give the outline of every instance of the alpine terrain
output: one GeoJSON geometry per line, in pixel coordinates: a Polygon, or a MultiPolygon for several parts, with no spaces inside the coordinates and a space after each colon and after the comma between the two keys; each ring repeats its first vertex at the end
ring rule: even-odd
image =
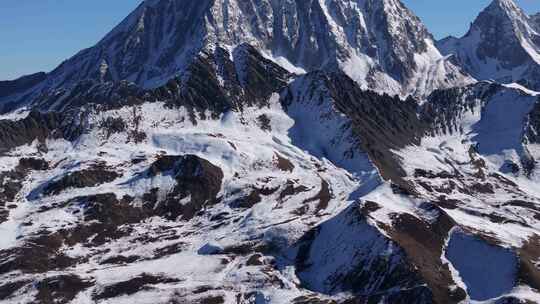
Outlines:
{"type": "Polygon", "coordinates": [[[469,303],[516,304],[540,303],[540,100],[540,16],[528,16],[511,0],[496,0],[483,11],[464,37],[436,41],[418,18],[398,0],[146,0],[97,44],[76,54],[49,73],[38,73],[0,84],[0,303],[258,304],[469,303]]]}

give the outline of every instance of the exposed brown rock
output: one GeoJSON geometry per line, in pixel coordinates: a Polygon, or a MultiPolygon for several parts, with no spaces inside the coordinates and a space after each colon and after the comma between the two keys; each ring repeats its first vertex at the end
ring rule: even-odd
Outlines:
{"type": "Polygon", "coordinates": [[[54,113],[49,113],[31,112],[26,118],[16,121],[12,121],[4,120],[0,121],[0,153],[8,151],[12,148],[31,143],[36,139],[42,142],[47,138],[51,137],[55,132],[57,136],[63,134],[60,130],[63,119],[61,115],[54,113]]]}
{"type": "Polygon", "coordinates": [[[115,172],[101,164],[96,164],[87,169],[82,170],[69,173],[61,178],[48,184],[44,187],[43,192],[46,195],[56,195],[70,188],[81,188],[94,187],[102,184],[111,182],[120,177],[119,173],[115,172]]]}
{"type": "Polygon", "coordinates": [[[133,256],[116,256],[105,259],[101,261],[100,262],[101,265],[108,264],[118,264],[116,265],[128,264],[132,263],[140,259],[141,259],[141,257],[132,255],[133,256]]]}
{"type": "Polygon", "coordinates": [[[106,139],[110,138],[111,135],[121,133],[125,131],[126,131],[127,127],[126,122],[120,117],[107,117],[107,118],[103,120],[100,124],[100,128],[106,131],[106,139]]]}
{"type": "Polygon", "coordinates": [[[218,202],[217,196],[221,188],[222,181],[224,176],[222,170],[218,167],[205,160],[193,155],[187,155],[183,156],[165,156],[161,157],[155,162],[151,166],[148,172],[149,178],[158,174],[163,174],[172,175],[178,183],[173,190],[169,192],[165,201],[159,202],[153,208],[156,214],[172,220],[181,217],[186,221],[194,217],[196,213],[202,210],[207,206],[212,206],[218,202]],[[189,203],[184,204],[178,203],[188,196],[191,198],[189,203]]]}
{"type": "Polygon", "coordinates": [[[302,296],[293,300],[293,304],[337,304],[339,303],[333,300],[327,300],[319,298],[315,296],[302,296]]]}
{"type": "Polygon", "coordinates": [[[100,291],[92,296],[96,300],[109,299],[117,297],[124,295],[130,295],[138,292],[142,290],[146,287],[150,287],[157,284],[175,283],[180,282],[180,280],[166,277],[143,273],[139,276],[129,280],[113,284],[105,287],[100,291]]]}
{"type": "Polygon", "coordinates": [[[318,212],[327,208],[329,203],[333,196],[333,195],[329,186],[328,182],[324,181],[326,180],[321,179],[321,188],[319,192],[313,197],[306,200],[302,203],[304,205],[308,204],[312,202],[318,201],[318,203],[316,207],[316,211],[318,212]]]}
{"type": "Polygon", "coordinates": [[[256,253],[258,254],[254,254],[251,256],[249,258],[246,262],[246,265],[249,266],[259,266],[263,265],[262,256],[263,255],[256,253]]]}
{"type": "Polygon", "coordinates": [[[279,195],[279,202],[283,202],[287,197],[295,195],[300,193],[309,191],[310,190],[306,187],[302,185],[297,186],[296,187],[294,182],[288,179],[285,189],[283,189],[279,195]]]}
{"type": "Polygon", "coordinates": [[[540,265],[537,264],[540,259],[540,236],[534,235],[524,244],[522,248],[518,249],[519,259],[519,267],[518,274],[520,282],[538,290],[540,290],[540,265]]]}
{"type": "Polygon", "coordinates": [[[466,298],[465,290],[459,289],[452,290],[451,286],[455,285],[450,270],[447,265],[442,263],[441,258],[446,239],[450,230],[455,224],[453,220],[441,209],[431,204],[425,204],[421,207],[432,214],[434,212],[438,214],[436,221],[431,224],[423,221],[411,215],[405,214],[396,215],[392,226],[388,232],[392,237],[392,239],[404,249],[409,259],[417,268],[428,285],[432,293],[436,303],[457,303],[466,298]]]}
{"type": "Polygon", "coordinates": [[[249,195],[240,198],[231,203],[231,207],[236,208],[241,208],[248,209],[261,202],[262,200],[261,194],[259,190],[257,189],[252,189],[249,195]]]}
{"type": "Polygon", "coordinates": [[[294,169],[295,167],[293,163],[292,165],[292,162],[286,158],[285,158],[278,153],[276,153],[275,156],[277,160],[277,167],[281,170],[287,172],[292,172],[294,169]]]}
{"type": "Polygon", "coordinates": [[[54,277],[48,278],[38,283],[36,287],[38,291],[36,298],[38,304],[65,304],[69,303],[82,291],[94,285],[94,282],[83,279],[75,275],[62,275],[54,277]]]}
{"type": "Polygon", "coordinates": [[[224,304],[225,302],[225,300],[223,296],[210,296],[203,298],[198,301],[199,304],[224,304]]]}
{"type": "Polygon", "coordinates": [[[78,260],[67,256],[59,251],[64,242],[63,238],[59,233],[48,234],[44,234],[33,239],[27,240],[23,246],[0,251],[0,274],[4,274],[16,270],[26,273],[44,273],[48,271],[65,269],[79,262],[78,260]]]}

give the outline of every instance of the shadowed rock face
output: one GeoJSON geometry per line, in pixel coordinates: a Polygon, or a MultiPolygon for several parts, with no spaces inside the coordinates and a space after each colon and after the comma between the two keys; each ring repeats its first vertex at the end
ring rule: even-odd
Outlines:
{"type": "Polygon", "coordinates": [[[167,175],[173,177],[177,183],[171,191],[167,195],[165,201],[159,202],[153,207],[156,213],[170,219],[175,219],[180,216],[185,220],[189,220],[199,211],[218,202],[217,196],[221,189],[222,181],[224,176],[222,170],[205,160],[193,155],[188,155],[184,156],[163,156],[152,164],[148,172],[148,176],[151,177],[158,175],[167,175]],[[189,201],[185,203],[180,202],[189,196],[189,201]]]}
{"type": "Polygon", "coordinates": [[[356,204],[339,215],[308,232],[297,244],[298,252],[295,261],[297,274],[305,288],[315,291],[330,294],[336,294],[340,292],[353,292],[357,297],[355,301],[364,302],[377,302],[383,299],[392,298],[400,303],[404,303],[415,298],[415,303],[432,303],[432,295],[430,290],[424,287],[423,279],[414,266],[407,261],[405,252],[395,243],[384,236],[375,228],[369,225],[356,204]]]}
{"type": "MultiPolygon", "coordinates": [[[[528,20],[526,16],[517,6],[511,5],[511,1],[495,1],[478,16],[472,26],[482,32],[481,40],[477,50],[477,54],[478,58],[485,60],[492,58],[500,60],[503,68],[512,68],[520,65],[531,59],[522,46],[518,36],[521,31],[525,30],[526,24],[513,24],[514,13],[524,20],[528,20]]],[[[533,41],[538,41],[538,37],[533,37],[533,41]]]]}
{"type": "Polygon", "coordinates": [[[8,151],[12,148],[33,142],[35,140],[43,141],[60,128],[62,121],[61,115],[53,113],[47,113],[31,112],[26,118],[16,121],[0,120],[0,153],[8,151]]]}
{"type": "Polygon", "coordinates": [[[426,222],[408,214],[396,215],[394,220],[393,227],[388,227],[388,232],[391,236],[392,240],[402,247],[406,254],[410,263],[413,264],[429,287],[433,295],[434,302],[439,303],[449,303],[460,302],[466,298],[466,292],[460,287],[452,288],[455,283],[449,268],[440,258],[446,245],[446,239],[450,231],[455,225],[454,220],[445,213],[441,208],[429,203],[425,203],[420,206],[420,208],[435,215],[435,220],[431,222],[426,222]]]}
{"type": "Polygon", "coordinates": [[[124,81],[102,83],[92,79],[79,82],[75,86],[41,94],[34,102],[36,107],[43,111],[64,112],[82,107],[95,108],[101,111],[117,108],[128,105],[139,105],[145,102],[165,101],[171,107],[184,107],[192,112],[196,111],[203,113],[209,111],[214,118],[227,111],[232,110],[238,111],[247,106],[265,104],[272,93],[278,92],[286,86],[291,74],[275,63],[265,58],[251,45],[245,44],[238,47],[233,54],[222,48],[205,52],[193,57],[192,61],[186,67],[185,73],[180,77],[173,77],[165,84],[154,89],[143,89],[130,82],[124,81]]]}
{"type": "Polygon", "coordinates": [[[27,90],[37,84],[41,82],[46,78],[47,74],[43,72],[25,76],[18,79],[11,81],[0,81],[0,98],[23,92],[27,90]]]}
{"type": "Polygon", "coordinates": [[[245,44],[238,47],[233,54],[222,48],[218,48],[213,52],[208,52],[196,58],[188,67],[185,75],[177,84],[171,83],[164,87],[153,91],[159,100],[167,100],[170,105],[185,106],[202,112],[209,110],[215,114],[220,114],[229,110],[238,110],[251,105],[263,105],[271,94],[279,91],[287,85],[287,81],[291,74],[273,62],[265,58],[251,45],[245,44]]]}
{"type": "Polygon", "coordinates": [[[146,92],[132,83],[125,81],[103,83],[90,79],[79,82],[74,86],[68,88],[64,87],[52,92],[46,91],[38,96],[34,103],[35,107],[43,111],[48,111],[65,112],[70,109],[79,108],[89,105],[100,105],[104,108],[115,108],[123,105],[138,104],[142,102],[146,92]]]}
{"type": "Polygon", "coordinates": [[[406,174],[400,169],[399,161],[392,155],[391,150],[398,150],[408,145],[418,144],[427,127],[426,123],[420,120],[416,114],[418,110],[418,103],[412,99],[402,100],[396,97],[391,97],[387,95],[381,95],[368,91],[361,90],[351,79],[343,74],[330,74],[325,82],[332,97],[336,102],[337,108],[351,118],[354,131],[361,140],[362,149],[370,154],[370,158],[378,167],[383,177],[403,185],[401,179],[406,174]]]}
{"type": "Polygon", "coordinates": [[[38,294],[36,298],[40,304],[57,303],[65,304],[69,303],[82,291],[88,288],[94,284],[93,282],[85,280],[75,275],[59,275],[61,276],[52,277],[45,279],[37,284],[38,294]]]}
{"type": "Polygon", "coordinates": [[[529,114],[527,127],[526,132],[527,139],[532,143],[540,143],[540,102],[537,102],[534,107],[530,114],[529,114]]]}
{"type": "MultiPolygon", "coordinates": [[[[405,100],[387,95],[382,95],[361,89],[358,84],[345,74],[340,72],[331,73],[319,72],[313,72],[301,77],[301,80],[307,88],[305,95],[315,98],[327,98],[331,100],[331,105],[350,120],[351,129],[358,140],[358,149],[367,152],[371,161],[375,163],[383,177],[407,188],[407,184],[403,179],[407,174],[402,170],[399,160],[391,150],[398,150],[408,145],[418,144],[429,126],[429,122],[417,114],[420,110],[418,103],[412,97],[405,100]]],[[[292,102],[298,102],[294,93],[287,90],[283,92],[281,102],[287,108],[292,102]]]]}
{"type": "Polygon", "coordinates": [[[105,183],[111,182],[121,176],[119,174],[101,165],[97,164],[91,168],[69,173],[63,177],[46,185],[42,192],[46,195],[56,195],[70,188],[82,188],[93,187],[105,183]]]}
{"type": "Polygon", "coordinates": [[[96,300],[109,299],[117,297],[124,295],[128,296],[138,292],[145,289],[148,285],[164,284],[180,282],[180,280],[146,274],[143,274],[140,276],[127,281],[117,283],[104,287],[102,291],[94,295],[93,298],[96,300]]]}
{"type": "Polygon", "coordinates": [[[441,209],[431,204],[423,204],[421,208],[436,215],[436,220],[429,223],[407,214],[395,215],[394,224],[383,228],[390,238],[386,238],[381,232],[366,224],[372,212],[377,211],[378,205],[373,202],[365,202],[361,205],[353,206],[331,220],[322,224],[306,234],[297,245],[296,267],[299,278],[307,289],[331,294],[346,291],[350,291],[357,295],[351,303],[377,302],[383,299],[389,303],[458,303],[466,298],[466,292],[460,288],[453,288],[455,283],[449,268],[440,258],[446,245],[446,239],[454,224],[453,220],[441,209]],[[409,286],[397,292],[392,286],[409,286]]]}

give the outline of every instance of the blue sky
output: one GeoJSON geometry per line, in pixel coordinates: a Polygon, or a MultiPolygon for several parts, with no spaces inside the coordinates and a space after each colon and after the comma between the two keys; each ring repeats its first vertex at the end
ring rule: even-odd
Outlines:
{"type": "MultiPolygon", "coordinates": [[[[49,71],[58,65],[61,61],[70,57],[83,48],[92,46],[139,4],[142,0],[0,0],[0,80],[11,79],[27,74],[39,71],[49,71]]],[[[438,38],[451,34],[459,36],[465,33],[470,23],[476,16],[492,0],[401,0],[425,22],[432,33],[438,38]]],[[[519,4],[530,13],[540,11],[540,0],[518,0],[519,4]]]]}

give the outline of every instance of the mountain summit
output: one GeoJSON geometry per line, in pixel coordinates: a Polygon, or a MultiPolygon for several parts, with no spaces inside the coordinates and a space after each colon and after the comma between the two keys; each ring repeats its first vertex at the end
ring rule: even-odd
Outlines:
{"type": "Polygon", "coordinates": [[[217,46],[233,52],[239,45],[247,43],[291,72],[302,73],[319,69],[344,71],[363,87],[394,94],[424,96],[437,88],[460,85],[471,81],[441,55],[434,45],[433,39],[421,21],[398,0],[331,0],[327,1],[255,0],[244,1],[236,0],[146,0],[119,25],[96,45],[81,52],[65,62],[49,74],[46,80],[33,88],[40,92],[72,87],[84,80],[92,80],[101,82],[126,80],[144,88],[154,88],[164,84],[173,77],[182,75],[201,52],[213,53],[217,46]]]}
{"type": "Polygon", "coordinates": [[[461,38],[447,38],[439,41],[437,45],[443,54],[453,54],[462,67],[477,79],[486,80],[492,79],[504,83],[518,82],[534,90],[540,89],[540,40],[539,27],[532,17],[528,16],[513,0],[495,0],[476,18],[467,34],[461,38]]]}

